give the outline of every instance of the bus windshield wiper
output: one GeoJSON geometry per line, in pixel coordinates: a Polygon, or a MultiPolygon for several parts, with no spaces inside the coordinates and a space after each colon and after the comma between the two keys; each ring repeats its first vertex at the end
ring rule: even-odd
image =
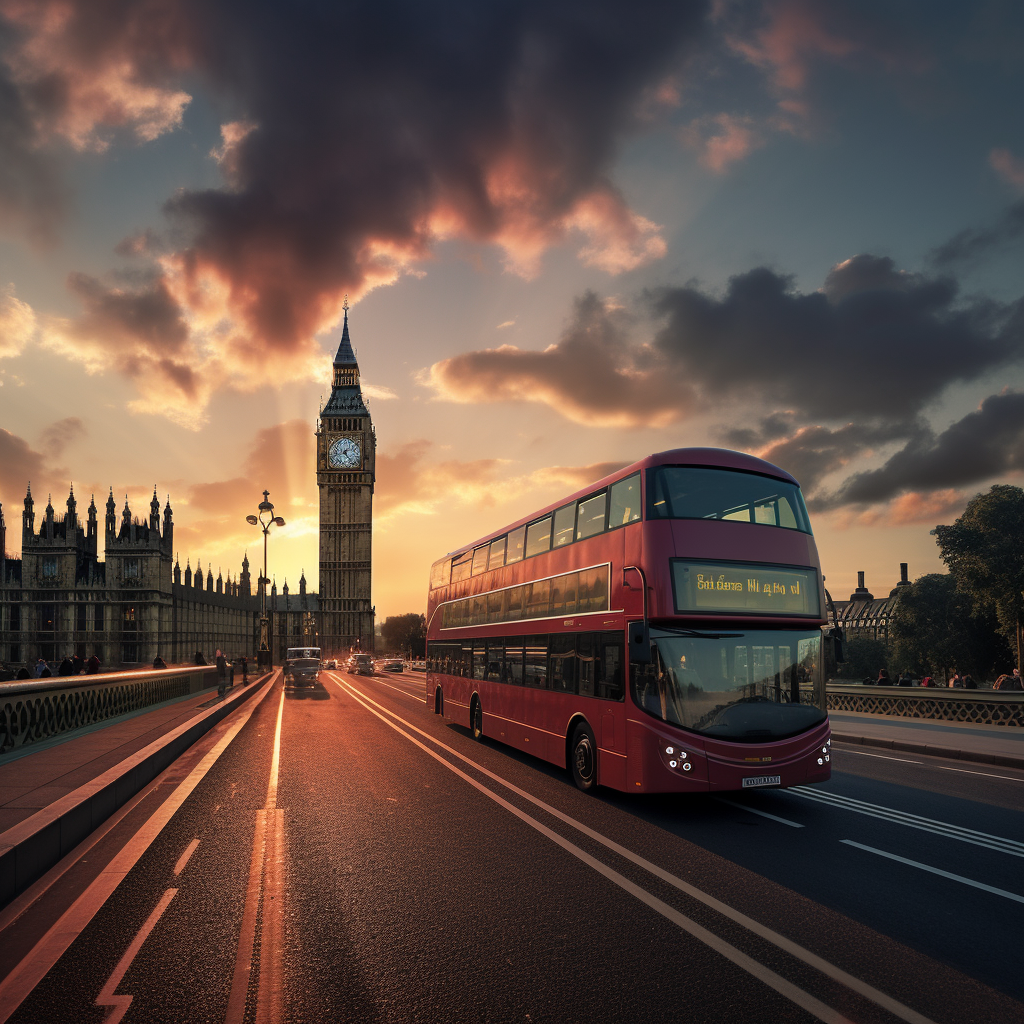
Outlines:
{"type": "MultiPolygon", "coordinates": [[[[740,638],[746,634],[740,633],[709,633],[680,627],[662,626],[655,626],[654,629],[660,630],[673,635],[695,638],[711,639],[715,640],[727,638],[740,638]]],[[[656,641],[658,637],[651,637],[656,641]]]]}

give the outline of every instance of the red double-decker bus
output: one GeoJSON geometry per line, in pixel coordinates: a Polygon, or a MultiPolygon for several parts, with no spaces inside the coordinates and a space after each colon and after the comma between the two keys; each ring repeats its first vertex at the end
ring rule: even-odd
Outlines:
{"type": "Polygon", "coordinates": [[[799,485],[787,472],[749,455],[720,449],[690,448],[655,454],[433,564],[428,599],[426,699],[438,714],[473,731],[568,768],[581,790],[600,785],[627,792],[716,791],[822,782],[830,778],[830,737],[824,685],[825,597],[817,552],[799,485]]]}

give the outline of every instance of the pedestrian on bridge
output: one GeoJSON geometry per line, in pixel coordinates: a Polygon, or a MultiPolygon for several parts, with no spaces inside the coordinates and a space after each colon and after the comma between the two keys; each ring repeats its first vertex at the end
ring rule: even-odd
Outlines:
{"type": "Polygon", "coordinates": [[[218,694],[219,698],[223,699],[226,690],[227,678],[227,662],[221,650],[217,648],[216,655],[216,665],[218,680],[218,694]]]}

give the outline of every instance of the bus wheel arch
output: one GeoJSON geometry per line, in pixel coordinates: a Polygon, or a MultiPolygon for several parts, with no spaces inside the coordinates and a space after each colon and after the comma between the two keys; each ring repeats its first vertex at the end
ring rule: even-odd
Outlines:
{"type": "Polygon", "coordinates": [[[470,711],[470,728],[474,739],[480,741],[484,740],[482,706],[478,693],[474,693],[471,700],[470,711]]]}
{"type": "Polygon", "coordinates": [[[583,716],[577,716],[570,724],[569,734],[570,738],[567,747],[567,766],[577,787],[583,792],[591,792],[597,787],[598,753],[596,738],[593,728],[583,716]]]}

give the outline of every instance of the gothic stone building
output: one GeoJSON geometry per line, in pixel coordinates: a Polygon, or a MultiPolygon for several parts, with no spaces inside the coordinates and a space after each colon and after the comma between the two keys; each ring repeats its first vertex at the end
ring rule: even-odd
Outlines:
{"type": "Polygon", "coordinates": [[[73,488],[66,502],[67,513],[58,517],[49,501],[36,531],[34,503],[29,486],[22,514],[21,558],[6,554],[6,526],[0,505],[0,662],[8,666],[32,666],[38,658],[55,663],[67,655],[98,656],[104,669],[150,665],[158,653],[168,664],[192,661],[198,650],[209,661],[218,647],[230,656],[254,652],[260,600],[252,595],[247,559],[237,580],[186,569],[183,582],[179,565],[172,565],[173,525],[169,500],[161,512],[155,489],[147,521],[132,516],[127,499],[119,523],[112,491],[107,499],[104,526],[104,561],[99,561],[99,523],[94,499],[83,521],[78,514],[73,488]]]}
{"type": "Polygon", "coordinates": [[[317,433],[317,480],[319,491],[319,581],[320,643],[325,657],[337,657],[355,647],[372,652],[374,643],[374,609],[371,603],[372,499],[375,477],[375,432],[359,386],[359,369],[349,336],[347,303],[342,336],[333,365],[332,393],[326,406],[321,410],[317,433]]]}

